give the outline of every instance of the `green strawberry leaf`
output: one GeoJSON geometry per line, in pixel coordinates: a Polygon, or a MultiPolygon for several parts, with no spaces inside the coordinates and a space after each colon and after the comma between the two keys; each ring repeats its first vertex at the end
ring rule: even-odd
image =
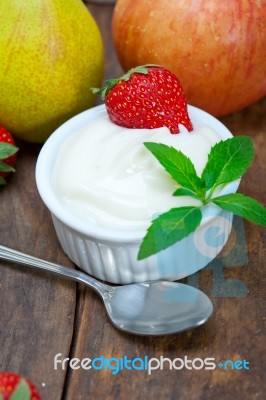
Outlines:
{"type": "Polygon", "coordinates": [[[187,236],[197,228],[201,221],[202,217],[201,210],[197,207],[182,207],[170,209],[168,212],[162,214],[154,220],[149,228],[148,227],[147,233],[141,244],[138,255],[138,261],[152,255],[162,250],[167,248],[187,236]]]}
{"type": "Polygon", "coordinates": [[[148,65],[144,65],[142,66],[138,66],[134,68],[131,69],[124,74],[119,80],[123,80],[128,81],[133,73],[137,73],[148,74],[148,65]]]}
{"type": "Polygon", "coordinates": [[[211,201],[219,206],[224,209],[244,218],[259,225],[266,226],[266,209],[264,206],[254,199],[239,193],[233,193],[210,199],[211,201]]]}
{"type": "Polygon", "coordinates": [[[159,65],[155,64],[146,64],[148,65],[138,66],[133,68],[128,71],[122,76],[118,78],[112,78],[105,81],[105,86],[102,88],[90,88],[90,89],[93,94],[100,95],[102,98],[104,100],[110,90],[118,83],[122,81],[126,81],[130,80],[131,75],[134,73],[148,74],[148,67],[159,67],[159,65]]]}
{"type": "Polygon", "coordinates": [[[0,162],[0,171],[3,172],[14,172],[15,170],[14,168],[5,163],[1,161],[0,162]]]}
{"type": "Polygon", "coordinates": [[[2,177],[0,175],[0,185],[5,185],[6,184],[6,180],[2,177]]]}
{"type": "Polygon", "coordinates": [[[0,160],[3,160],[10,156],[14,154],[18,151],[18,148],[15,146],[11,144],[3,142],[0,142],[0,160]]]}
{"type": "Polygon", "coordinates": [[[105,81],[105,86],[102,88],[90,88],[90,89],[93,94],[100,95],[103,100],[104,100],[107,94],[111,88],[115,86],[118,82],[118,79],[110,79],[105,81]]]}
{"type": "Polygon", "coordinates": [[[144,144],[149,151],[153,154],[165,169],[172,177],[172,178],[182,186],[190,190],[195,193],[198,193],[202,191],[202,184],[201,179],[197,176],[195,168],[193,164],[189,158],[180,151],[176,150],[174,147],[170,147],[161,143],[145,142],[144,144]]]}
{"type": "Polygon", "coordinates": [[[30,400],[30,390],[29,386],[26,381],[26,380],[22,378],[19,383],[15,390],[10,397],[10,400],[30,400]]]}
{"type": "Polygon", "coordinates": [[[202,179],[205,183],[207,190],[210,189],[212,193],[218,185],[231,182],[241,177],[247,170],[254,158],[254,149],[252,141],[248,136],[240,136],[227,139],[227,140],[218,142],[215,146],[212,147],[208,157],[208,161],[202,174],[202,179]]]}

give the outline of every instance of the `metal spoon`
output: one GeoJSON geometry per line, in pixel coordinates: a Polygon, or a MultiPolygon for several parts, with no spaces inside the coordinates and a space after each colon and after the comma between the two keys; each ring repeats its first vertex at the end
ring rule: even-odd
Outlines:
{"type": "Polygon", "coordinates": [[[204,324],[212,314],[213,308],[211,301],[204,293],[193,287],[184,284],[165,281],[151,281],[120,286],[111,286],[103,283],[82,272],[40,259],[0,245],[0,259],[11,261],[44,270],[84,283],[95,290],[101,297],[104,303],[109,318],[115,327],[123,331],[135,334],[146,335],[162,335],[175,333],[187,330],[204,324]]]}

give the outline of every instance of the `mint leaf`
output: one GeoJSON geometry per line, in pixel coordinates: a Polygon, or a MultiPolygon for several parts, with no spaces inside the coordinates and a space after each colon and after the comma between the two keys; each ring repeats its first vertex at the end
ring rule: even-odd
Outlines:
{"type": "Polygon", "coordinates": [[[202,190],[202,184],[201,179],[197,176],[195,168],[193,164],[189,158],[185,156],[182,152],[177,150],[173,147],[168,146],[160,143],[146,142],[144,144],[149,151],[153,154],[165,169],[172,177],[172,178],[182,186],[191,190],[196,193],[202,190]]]}
{"type": "Polygon", "coordinates": [[[14,172],[15,170],[14,168],[5,163],[1,161],[0,162],[0,171],[5,172],[14,172]]]}
{"type": "Polygon", "coordinates": [[[224,141],[218,143],[212,147],[208,157],[208,161],[205,167],[201,178],[205,183],[207,189],[211,189],[212,193],[218,185],[231,182],[241,177],[246,171],[253,160],[254,156],[254,149],[252,141],[248,136],[237,136],[239,137],[230,138],[224,141]]]}
{"type": "Polygon", "coordinates": [[[15,146],[11,144],[3,142],[0,142],[0,159],[3,160],[8,157],[14,154],[18,151],[18,148],[15,146]]]}
{"type": "Polygon", "coordinates": [[[22,378],[20,382],[13,393],[10,397],[10,400],[30,400],[31,396],[30,395],[30,389],[28,384],[25,379],[22,378]]]}
{"type": "Polygon", "coordinates": [[[257,201],[249,197],[239,193],[233,193],[210,199],[211,201],[219,206],[224,209],[244,218],[250,221],[261,225],[266,226],[266,208],[257,201]]]}
{"type": "Polygon", "coordinates": [[[190,206],[192,207],[183,207],[170,209],[169,211],[162,214],[154,220],[149,228],[148,227],[147,233],[141,244],[138,255],[138,260],[143,259],[160,251],[172,245],[176,242],[181,240],[195,230],[200,223],[202,218],[201,212],[199,208],[190,206]]]}
{"type": "Polygon", "coordinates": [[[180,187],[182,188],[178,188],[173,194],[173,196],[189,196],[198,198],[198,196],[191,190],[186,188],[180,187]]]}
{"type": "MultiPolygon", "coordinates": [[[[220,142],[211,148],[207,163],[200,179],[196,173],[195,168],[190,159],[181,152],[172,147],[163,144],[147,142],[144,144],[158,160],[165,169],[179,184],[179,186],[172,195],[177,196],[190,196],[198,199],[204,204],[213,203],[226,210],[255,223],[266,226],[266,208],[258,202],[251,198],[238,193],[234,193],[213,198],[212,197],[214,191],[217,186],[235,181],[241,177],[246,171],[253,160],[254,156],[254,148],[251,139],[247,136],[238,136],[220,142]]],[[[201,208],[190,206],[171,209],[164,213],[154,220],[148,229],[139,249],[138,258],[140,260],[150,256],[172,245],[185,237],[195,230],[200,223],[202,218],[201,208]]]]}

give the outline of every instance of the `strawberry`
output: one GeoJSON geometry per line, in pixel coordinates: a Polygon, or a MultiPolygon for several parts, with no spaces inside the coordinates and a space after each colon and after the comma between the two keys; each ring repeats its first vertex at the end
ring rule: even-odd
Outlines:
{"type": "Polygon", "coordinates": [[[0,125],[0,184],[5,184],[6,182],[4,178],[8,176],[11,172],[15,171],[13,167],[15,165],[16,159],[16,153],[18,149],[19,148],[15,147],[15,142],[12,136],[7,129],[0,125]]]}
{"type": "Polygon", "coordinates": [[[20,375],[9,372],[0,372],[0,400],[10,400],[14,399],[25,400],[41,400],[41,398],[36,387],[29,380],[22,377],[20,375]]]}
{"type": "Polygon", "coordinates": [[[147,128],[151,129],[166,126],[174,134],[179,132],[178,124],[184,125],[188,131],[192,131],[193,127],[189,118],[185,96],[179,80],[176,76],[164,67],[155,65],[144,65],[132,69],[120,78],[107,80],[105,88],[99,89],[92,89],[93,93],[100,94],[105,102],[106,108],[111,121],[118,125],[129,128],[147,128]]]}

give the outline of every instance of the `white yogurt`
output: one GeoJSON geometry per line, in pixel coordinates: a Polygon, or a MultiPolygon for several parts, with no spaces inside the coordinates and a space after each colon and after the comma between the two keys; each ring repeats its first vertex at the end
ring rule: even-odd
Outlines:
{"type": "Polygon", "coordinates": [[[52,179],[53,187],[57,197],[68,210],[83,219],[109,229],[130,230],[142,230],[148,227],[154,215],[182,205],[200,205],[199,201],[188,196],[176,197],[172,195],[178,186],[157,160],[142,143],[151,142],[163,143],[178,149],[191,159],[195,166],[196,172],[200,175],[207,161],[208,154],[212,146],[221,140],[218,134],[206,126],[198,126],[194,122],[194,131],[189,133],[184,128],[181,133],[174,135],[166,128],[152,129],[129,129],[114,125],[107,116],[92,122],[66,140],[60,149],[54,169],[52,179]]]}

